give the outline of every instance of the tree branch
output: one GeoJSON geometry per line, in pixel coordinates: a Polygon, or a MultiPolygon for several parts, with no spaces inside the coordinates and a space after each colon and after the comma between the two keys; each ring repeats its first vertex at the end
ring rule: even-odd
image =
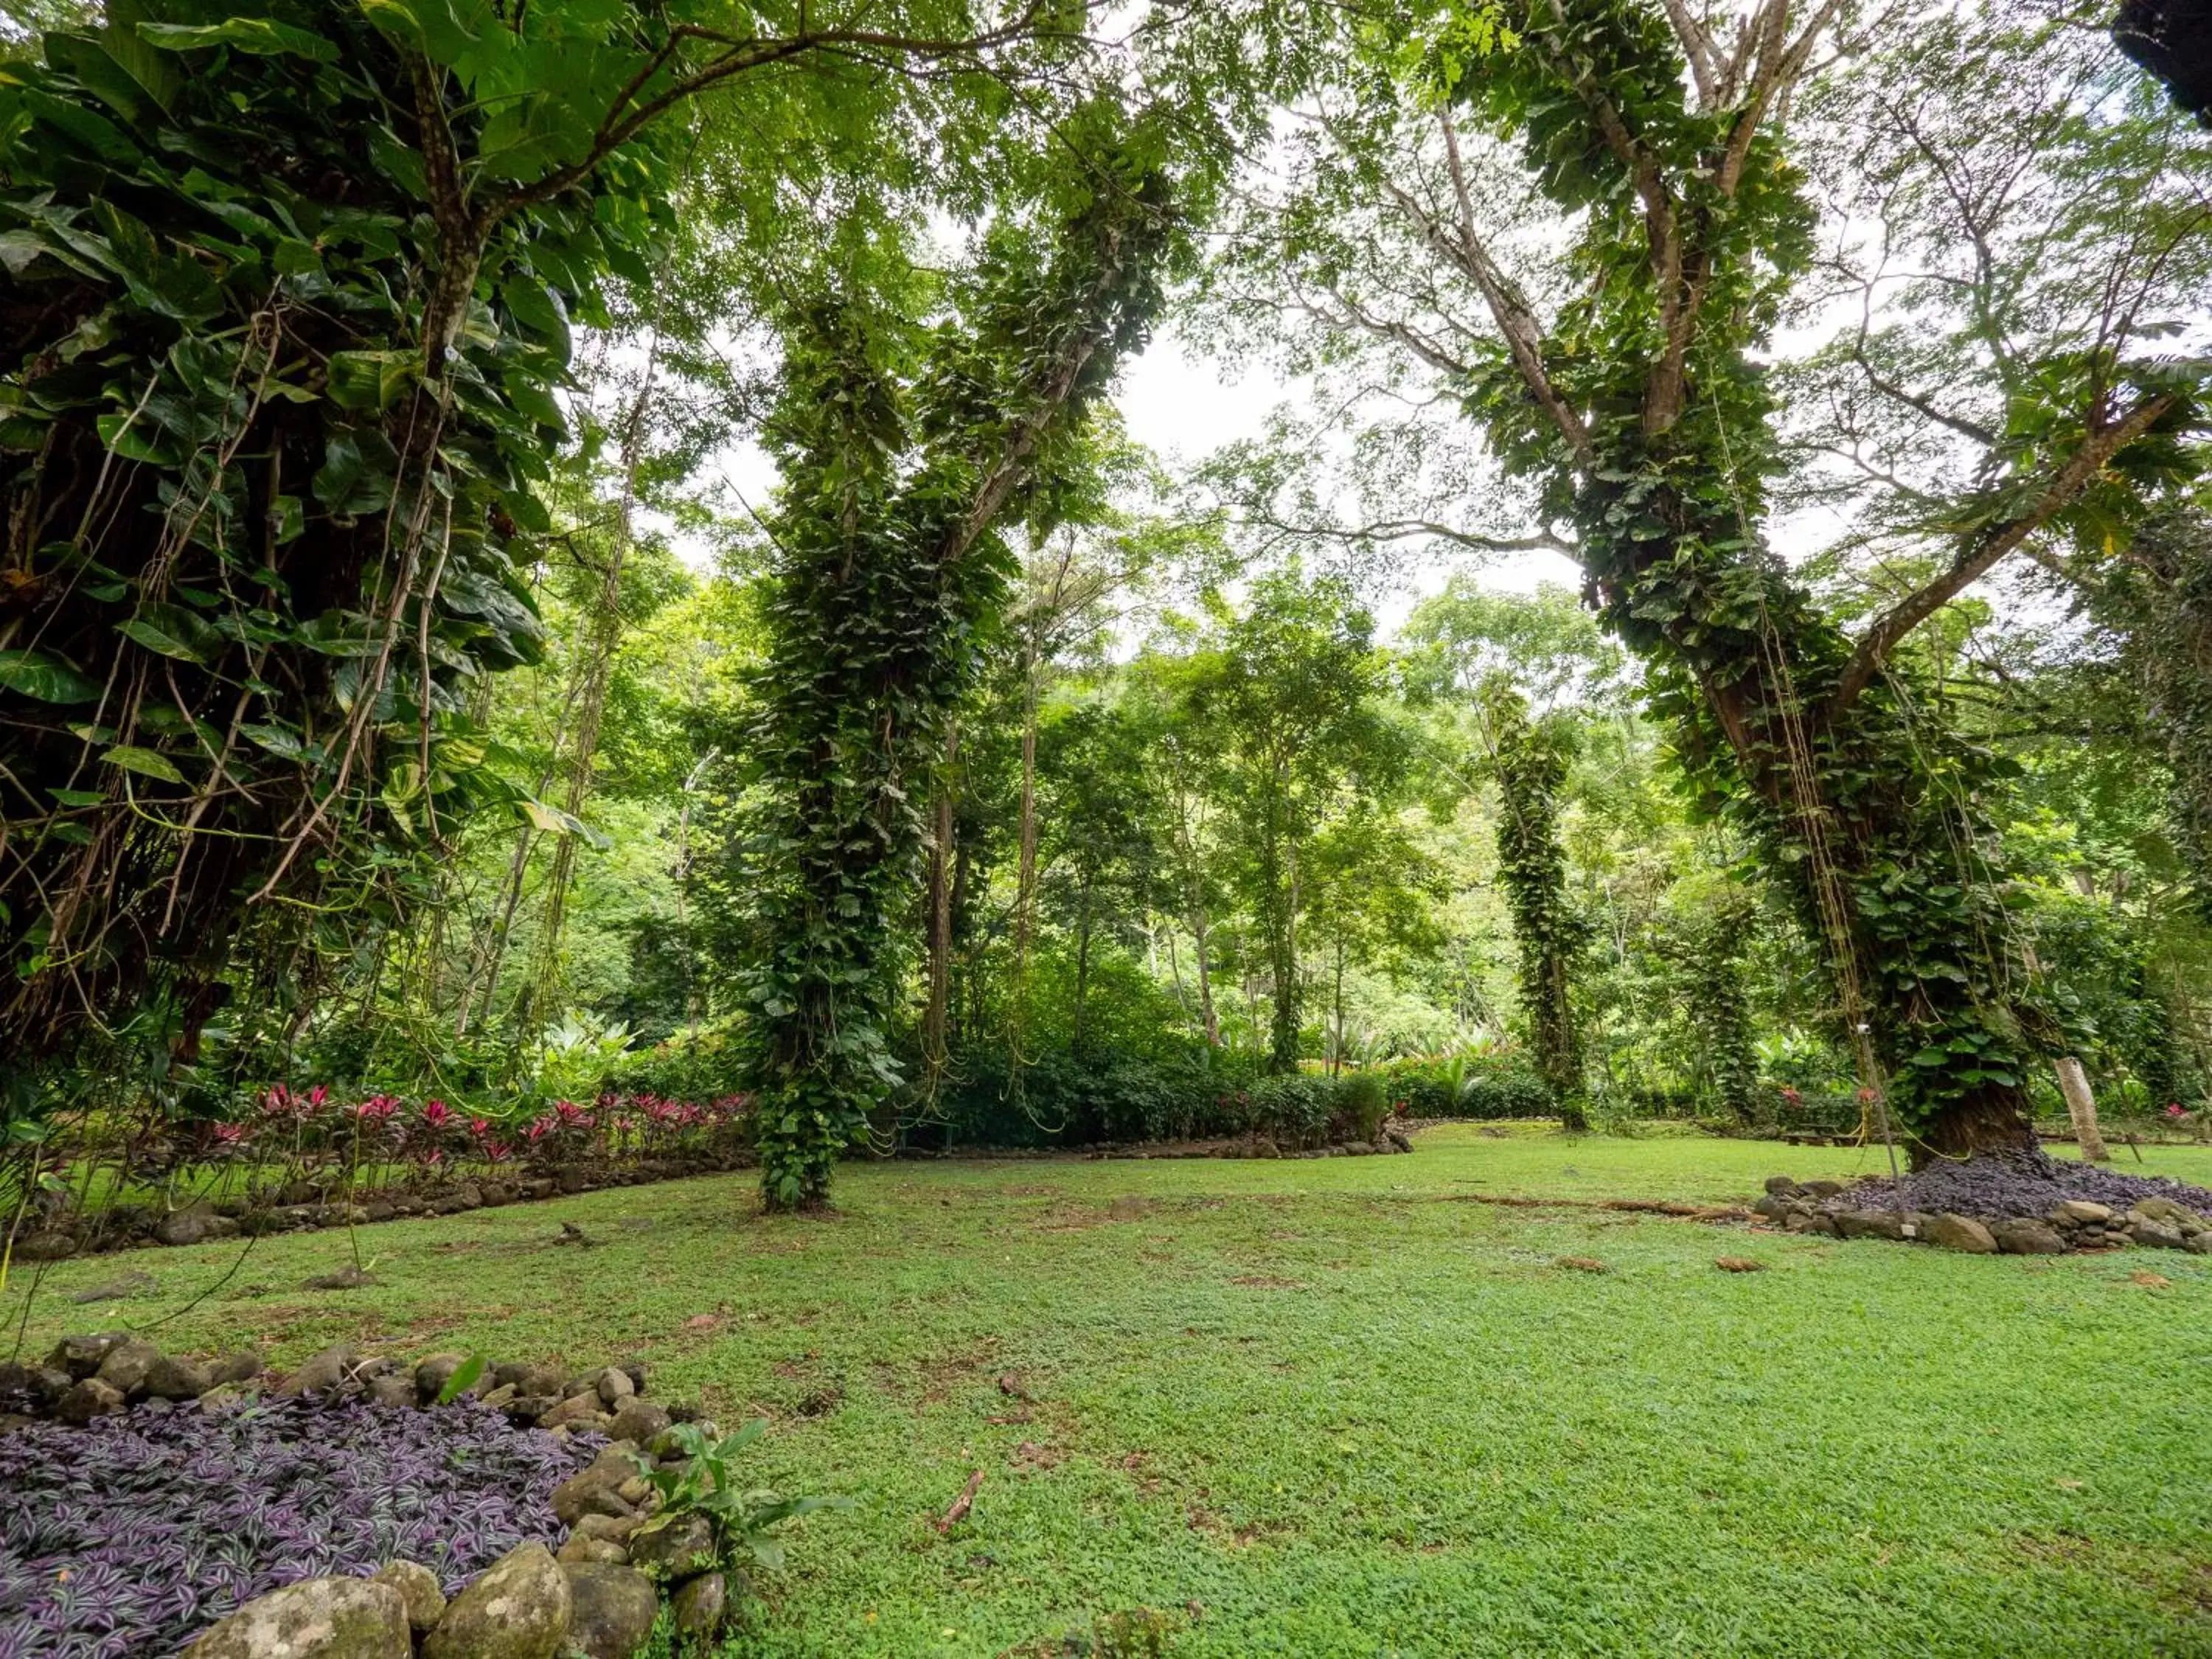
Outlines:
{"type": "Polygon", "coordinates": [[[1896,645],[1922,623],[1996,565],[2072,501],[2113,457],[2175,405],[2174,394],[2158,393],[2143,396],[2118,422],[2094,431],[2057,472],[2025,512],[1988,527],[1969,542],[1948,569],[1896,604],[1873,623],[1857,642],[1824,713],[1830,719],[1847,709],[1865,690],[1896,645]]]}

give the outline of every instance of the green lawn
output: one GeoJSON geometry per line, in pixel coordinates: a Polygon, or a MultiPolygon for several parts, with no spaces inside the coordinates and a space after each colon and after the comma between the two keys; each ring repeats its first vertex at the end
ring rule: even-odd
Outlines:
{"type": "MultiPolygon", "coordinates": [[[[774,1418],[763,1481],[852,1496],[857,1507],[811,1518],[732,1655],[993,1655],[1142,1605],[1175,1614],[1174,1655],[2212,1653],[2212,1258],[2142,1251],[2087,1259],[1970,1258],[1875,1243],[1824,1243],[1632,1213],[1462,1202],[1474,1194],[1744,1200],[1778,1168],[1802,1178],[1872,1170],[1881,1155],[1694,1139],[1489,1139],[1455,1127],[1426,1133],[1413,1157],[1287,1162],[1002,1163],[848,1167],[835,1219],[763,1221],[744,1178],[701,1180],[362,1231],[382,1288],[320,1294],[296,1287],[346,1257],[343,1235],[147,1253],[53,1267],[28,1323],[33,1348],[67,1329],[148,1322],[236,1269],[209,1297],[150,1334],[178,1346],[264,1340],[281,1361],[343,1337],[405,1354],[479,1344],[497,1357],[644,1358],[658,1392],[705,1395],[726,1424],[756,1411],[774,1418]],[[159,1297],[82,1309],[58,1299],[133,1267],[156,1274],[159,1297]],[[942,1537],[931,1527],[975,1468],[988,1472],[970,1518],[942,1537]],[[585,1250],[553,1243],[564,1219],[603,1242],[585,1250]],[[1756,1256],[1771,1272],[1717,1272],[1719,1255],[1756,1256]],[[1603,1275],[1559,1267],[1562,1255],[1601,1259],[1603,1275]]],[[[2212,1182],[2212,1150],[2151,1151],[2143,1168],[2212,1182]]]]}

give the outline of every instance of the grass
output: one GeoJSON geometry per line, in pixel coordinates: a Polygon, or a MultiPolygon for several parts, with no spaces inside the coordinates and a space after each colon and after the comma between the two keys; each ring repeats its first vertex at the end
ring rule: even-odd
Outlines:
{"type": "MultiPolygon", "coordinates": [[[[2082,1259],[1972,1258],[1876,1243],[1838,1243],[1587,1207],[1498,1207],[1474,1194],[1743,1200],[1778,1168],[1802,1178],[1874,1171],[1881,1154],[1681,1139],[1488,1138],[1456,1126],[1427,1133],[1414,1157],[1290,1162],[1038,1162],[848,1166],[834,1219],[763,1221],[744,1178],[703,1179],[362,1231],[382,1286],[325,1294],[296,1288],[349,1255],[329,1233],[74,1262],[50,1268],[27,1325],[33,1349],[67,1330],[169,1319],[149,1334],[188,1349],[260,1340],[287,1361],[342,1337],[402,1354],[480,1345],[498,1358],[645,1358],[658,1393],[706,1396],[726,1425],[757,1412],[775,1419],[758,1465],[763,1484],[852,1496],[856,1508],[810,1518],[732,1655],[997,1655],[1144,1606],[1171,1614],[1173,1655],[2052,1654],[2094,1650],[2212,1655],[2212,1257],[2131,1252],[2082,1259]],[[101,1308],[58,1299],[135,1267],[156,1274],[159,1295],[101,1308]],[[941,1537],[933,1525],[976,1468],[987,1472],[970,1516],[941,1537]],[[602,1242],[582,1250],[552,1243],[565,1219],[602,1242]],[[1718,1273],[1719,1255],[1757,1257],[1770,1272],[1718,1273]],[[1568,1255],[1602,1261],[1601,1274],[1559,1267],[1568,1255]]],[[[2212,1183],[2212,1148],[2148,1151],[2143,1168],[2212,1183]]]]}

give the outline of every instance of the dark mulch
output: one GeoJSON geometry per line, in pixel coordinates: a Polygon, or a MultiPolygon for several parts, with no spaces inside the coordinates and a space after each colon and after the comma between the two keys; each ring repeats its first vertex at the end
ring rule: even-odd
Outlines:
{"type": "MultiPolygon", "coordinates": [[[[1947,1162],[1902,1177],[1905,1207],[1931,1213],[1949,1212],[1984,1219],[2042,1215],[2063,1200],[2082,1200],[2124,1211],[2144,1197],[2163,1197],[2212,1215],[2212,1191],[2168,1177],[2134,1174],[2113,1168],[2052,1157],[2037,1148],[2017,1153],[1981,1156],[1962,1162],[1947,1162]]],[[[1899,1205],[1895,1184],[1886,1176],[1856,1182],[1826,1206],[1834,1209],[1893,1209],[1899,1205]]]]}

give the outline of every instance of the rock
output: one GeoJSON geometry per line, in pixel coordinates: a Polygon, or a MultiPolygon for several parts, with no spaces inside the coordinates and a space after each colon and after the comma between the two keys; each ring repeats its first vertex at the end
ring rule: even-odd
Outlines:
{"type": "Polygon", "coordinates": [[[215,1385],[210,1365],[170,1355],[161,1355],[148,1370],[143,1384],[143,1393],[149,1398],[175,1401],[196,1399],[215,1385]]]}
{"type": "Polygon", "coordinates": [[[607,1431],[611,1439],[633,1441],[641,1446],[648,1445],[672,1424],[667,1410],[656,1404],[634,1397],[624,1401],[614,1413],[607,1431]]]}
{"type": "Polygon", "coordinates": [[[240,1350],[211,1365],[210,1376],[211,1384],[249,1382],[260,1376],[263,1367],[262,1357],[254,1350],[240,1350]]]}
{"type": "Polygon", "coordinates": [[[125,1396],[143,1393],[147,1378],[154,1364],[163,1357],[154,1344],[137,1338],[129,1338],[115,1346],[104,1358],[96,1375],[97,1378],[125,1396]]]}
{"type": "Polygon", "coordinates": [[[523,1386],[535,1368],[526,1364],[508,1361],[489,1368],[489,1375],[495,1388],[512,1388],[521,1393],[532,1392],[523,1386]]]}
{"type": "Polygon", "coordinates": [[[640,1568],[654,1570],[673,1580],[714,1565],[714,1540],[711,1527],[704,1516],[688,1510],[639,1529],[631,1534],[628,1547],[631,1562],[640,1568]]]}
{"type": "Polygon", "coordinates": [[[1385,1139],[1390,1149],[1398,1153],[1411,1153],[1413,1149],[1409,1137],[1399,1130],[1394,1128],[1385,1131],[1385,1139]]]}
{"type": "Polygon", "coordinates": [[[1904,1221],[1893,1212],[1853,1211],[1839,1213],[1834,1218],[1839,1235],[1846,1238],[1875,1238],[1901,1242],[1906,1237],[1904,1221]]]}
{"type": "Polygon", "coordinates": [[[86,1378],[73,1384],[54,1407],[56,1418],[65,1423],[82,1426],[99,1417],[119,1413],[126,1408],[126,1398],[122,1391],[97,1378],[86,1378]]]}
{"type": "Polygon", "coordinates": [[[636,1465],[628,1457],[610,1449],[586,1468],[557,1486],[551,1504],[556,1516],[564,1525],[574,1527],[584,1515],[595,1514],[618,1516],[631,1514],[634,1506],[618,1495],[618,1488],[637,1474],[636,1465]]]}
{"type": "Polygon", "coordinates": [[[433,1403],[466,1360],[466,1356],[459,1353],[445,1352],[428,1357],[417,1364],[413,1371],[414,1383],[418,1398],[424,1404],[433,1403]]]}
{"type": "Polygon", "coordinates": [[[1785,1230],[1795,1234],[1812,1233],[1834,1237],[1839,1233],[1834,1218],[1822,1212],[1800,1210],[1789,1215],[1784,1223],[1785,1230]]]}
{"type": "Polygon", "coordinates": [[[634,1474],[616,1488],[617,1495],[633,1508],[644,1504],[652,1494],[652,1486],[641,1475],[634,1474]]]}
{"type": "Polygon", "coordinates": [[[501,1409],[510,1422],[518,1426],[535,1425],[542,1417],[562,1403],[557,1399],[539,1395],[520,1395],[511,1400],[501,1409]]]}
{"type": "Polygon", "coordinates": [[[457,1188],[453,1194],[454,1202],[461,1210],[472,1210],[482,1206],[484,1201],[481,1188],[476,1183],[465,1182],[457,1188]]]}
{"type": "Polygon", "coordinates": [[[368,1385],[367,1396],[371,1404],[388,1408],[414,1408],[417,1403],[415,1386],[410,1376],[397,1373],[380,1376],[371,1380],[368,1385]]]}
{"type": "Polygon", "coordinates": [[[553,1659],[563,1652],[569,1636],[573,1607],[568,1577],[542,1543],[532,1541],[510,1552],[461,1590],[422,1646],[422,1659],[553,1659]]]}
{"type": "Polygon", "coordinates": [[[372,1224],[392,1220],[398,1212],[392,1203],[378,1200],[360,1206],[363,1221],[372,1224]]]}
{"type": "Polygon", "coordinates": [[[680,1636],[710,1637],[721,1623],[726,1608],[727,1593],[724,1574],[716,1571],[705,1573],[685,1583],[675,1592],[671,1603],[672,1622],[680,1636]]]}
{"type": "Polygon", "coordinates": [[[645,1517],[637,1516],[613,1516],[588,1512],[581,1516],[573,1530],[575,1536],[620,1544],[623,1544],[644,1522],[645,1517]]]}
{"type": "Polygon", "coordinates": [[[1371,1142],[1362,1140],[1354,1140],[1343,1143],[1341,1150],[1344,1156],[1364,1156],[1372,1155],[1374,1149],[1371,1142]]]}
{"type": "Polygon", "coordinates": [[[1936,1243],[1945,1248],[1968,1253],[1988,1254],[1996,1253],[1997,1245],[1989,1229],[1978,1221],[1949,1212],[1936,1215],[1927,1229],[1928,1237],[1936,1243]]]}
{"type": "Polygon", "coordinates": [[[610,1419],[599,1408],[600,1402],[595,1392],[565,1399],[543,1413],[538,1419],[538,1426],[550,1429],[565,1425],[574,1425],[584,1427],[602,1427],[610,1419]]]}
{"type": "Polygon", "coordinates": [[[611,1411],[636,1393],[636,1386],[628,1373],[617,1367],[610,1366],[599,1373],[595,1383],[598,1396],[611,1411]]]}
{"type": "Polygon", "coordinates": [[[1261,1136],[1255,1138],[1250,1144],[1249,1156],[1256,1158],[1279,1158],[1282,1156],[1280,1149],[1277,1143],[1271,1138],[1261,1136]]]}
{"type": "Polygon", "coordinates": [[[516,1385],[520,1395],[544,1395],[550,1403],[567,1397],[571,1391],[563,1387],[564,1375],[556,1367],[545,1364],[538,1364],[527,1368],[522,1379],[516,1385]]]}
{"type": "Polygon", "coordinates": [[[77,1243],[73,1236],[64,1231],[49,1229],[33,1232],[17,1239],[13,1246],[13,1255],[17,1261],[46,1261],[64,1259],[76,1253],[77,1243]]]}
{"type": "Polygon", "coordinates": [[[39,1407],[49,1412],[52,1411],[74,1384],[69,1371],[49,1365],[36,1365],[26,1369],[22,1381],[22,1389],[39,1407]]]}
{"type": "Polygon", "coordinates": [[[73,1382],[95,1375],[111,1351],[129,1339],[127,1333],[112,1332],[94,1334],[64,1337],[49,1356],[46,1364],[55,1369],[65,1371],[73,1382]]]}
{"type": "Polygon", "coordinates": [[[310,1393],[326,1393],[335,1390],[351,1376],[358,1363],[356,1352],[349,1344],[337,1344],[322,1352],[301,1365],[276,1391],[280,1397],[295,1397],[310,1393]]]}
{"type": "Polygon", "coordinates": [[[209,1214],[205,1212],[190,1210],[165,1216],[155,1227],[155,1237],[163,1245],[181,1246],[198,1243],[208,1237],[209,1214]]]}
{"type": "Polygon", "coordinates": [[[580,1194],[588,1189],[589,1182],[587,1176],[581,1170],[570,1170],[561,1171],[556,1178],[558,1190],[563,1194],[571,1195],[580,1194]]]}
{"type": "Polygon", "coordinates": [[[0,1437],[34,1425],[40,1420],[36,1418],[15,1413],[0,1413],[0,1437]]]}
{"type": "Polygon", "coordinates": [[[2130,1206],[2130,1215],[2177,1226],[2182,1224],[2197,1222],[2199,1218],[2195,1212],[2175,1200],[2162,1197],[2152,1196],[2138,1200],[2130,1206]]]}
{"type": "Polygon", "coordinates": [[[198,1398],[197,1405],[203,1413],[212,1413],[246,1405],[258,1399],[258,1390],[243,1383],[226,1382],[216,1384],[198,1398]]]}
{"type": "Polygon", "coordinates": [[[2114,1212],[2109,1206],[2087,1200],[2066,1200],[2056,1206],[2057,1211],[2081,1224],[2106,1222],[2112,1218],[2114,1212]]]}
{"type": "Polygon", "coordinates": [[[2009,1254],[2029,1255],[2055,1255],[2067,1252],[2066,1240],[2049,1223],[2033,1218],[2006,1218],[1993,1224],[1989,1230],[2001,1251],[2009,1254]]]}
{"type": "Polygon", "coordinates": [[[571,1536],[556,1553],[556,1561],[564,1565],[585,1563],[625,1565],[629,1559],[624,1546],[611,1540],[580,1535],[571,1536]]]}
{"type": "Polygon", "coordinates": [[[2212,1230],[2186,1236],[2184,1247],[2188,1252],[2197,1254],[2212,1254],[2212,1230]]]}
{"type": "Polygon", "coordinates": [[[444,1615],[447,1603],[436,1575],[428,1568],[415,1562],[402,1559],[389,1562],[371,1576],[371,1581],[391,1585],[401,1596],[408,1625],[418,1636],[434,1628],[444,1615]]]}
{"type": "Polygon", "coordinates": [[[1844,1184],[1838,1182],[1828,1179],[1817,1179],[1802,1184],[1803,1192],[1816,1199],[1825,1199],[1838,1195],[1844,1190],[1844,1184]]]}
{"type": "Polygon", "coordinates": [[[2185,1249],[2187,1244],[2186,1237],[2177,1226],[2163,1220],[2138,1215],[2129,1225],[2128,1233],[2136,1244],[2148,1248],[2185,1249]]]}
{"type": "Polygon", "coordinates": [[[610,1564],[582,1563],[564,1565],[571,1592],[572,1614],[568,1641],[590,1659],[629,1659],[646,1644],[659,1610],[659,1598],[650,1580],[631,1567],[610,1564]]]}
{"type": "Polygon", "coordinates": [[[515,1390],[510,1384],[493,1389],[490,1392],[481,1395],[477,1401],[480,1405],[495,1409],[506,1407],[515,1398],[515,1390]]]}
{"type": "Polygon", "coordinates": [[[1797,1196],[1801,1191],[1797,1182],[1785,1175],[1775,1175],[1766,1178],[1764,1183],[1765,1191],[1770,1195],[1781,1196],[1797,1196]]]}
{"type": "Polygon", "coordinates": [[[516,1197],[515,1190],[506,1183],[496,1182],[487,1182],[482,1185],[480,1191],[481,1201],[483,1206],[489,1207],[503,1206],[514,1202],[516,1197]]]}
{"type": "Polygon", "coordinates": [[[259,1596],[213,1626],[183,1651],[192,1659],[410,1659],[411,1649],[406,1606],[399,1589],[373,1579],[325,1577],[304,1580],[259,1596]]]}

